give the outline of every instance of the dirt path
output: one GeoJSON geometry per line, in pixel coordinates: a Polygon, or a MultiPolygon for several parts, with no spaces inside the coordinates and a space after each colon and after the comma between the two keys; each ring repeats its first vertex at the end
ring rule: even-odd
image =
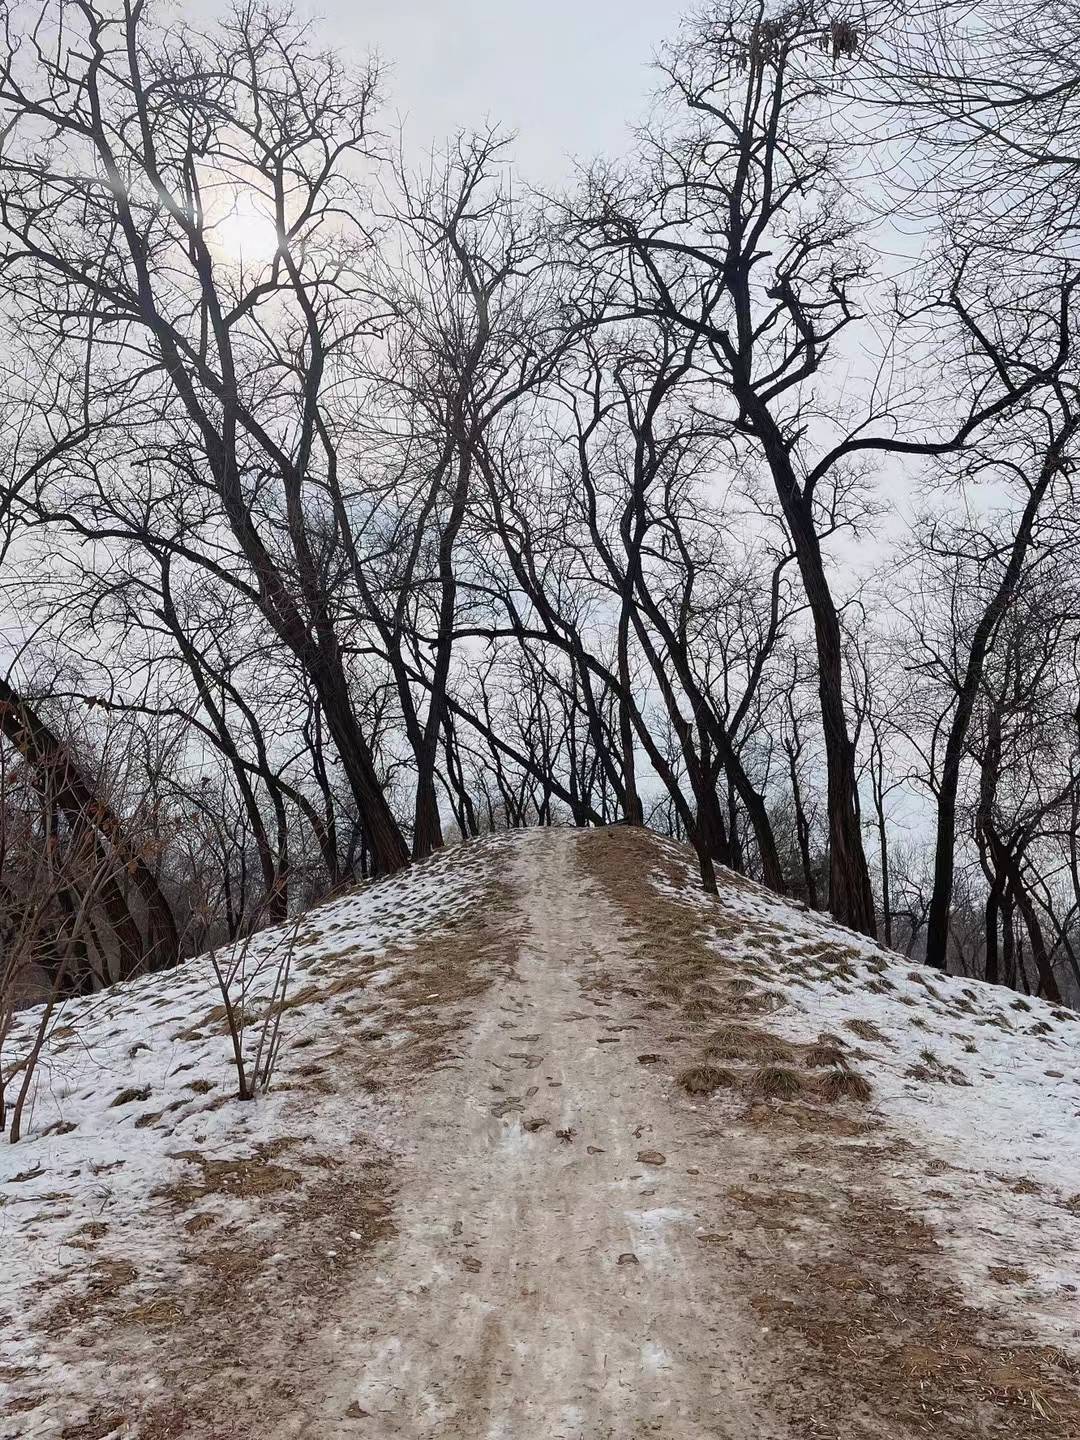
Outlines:
{"type": "Polygon", "coordinates": [[[768,1416],[769,1376],[748,1373],[760,1329],[726,1290],[726,1268],[707,1257],[709,1232],[715,1225],[724,1148],[691,1108],[673,1113],[653,1075],[638,1062],[653,1023],[625,997],[613,1002],[581,988],[598,966],[629,965],[625,922],[576,862],[574,831],[551,831],[544,842],[519,846],[512,866],[519,935],[516,976],[486,993],[459,1068],[441,1071],[414,1109],[395,1212],[397,1236],[373,1262],[369,1284],[328,1327],[320,1372],[334,1375],[331,1395],[308,1394],[294,1433],[370,1437],[489,1437],[493,1440],[602,1440],[643,1436],[689,1440],[753,1434],[761,1440],[787,1433],[768,1416]]]}
{"type": "Polygon", "coordinates": [[[175,991],[138,996],[126,1032],[108,1015],[91,1057],[123,1066],[147,1048],[162,1073],[124,1112],[130,1131],[106,1109],[95,1132],[67,1124],[14,1181],[4,1214],[41,1261],[19,1294],[22,1351],[0,1361],[0,1440],[707,1440],[1080,1440],[1080,1371],[1024,1299],[1027,1271],[988,1261],[995,1292],[967,1296],[947,1242],[960,1225],[997,1244],[1016,1206],[1041,1201],[1026,1234],[1053,1225],[1063,1282],[1050,1297],[1063,1315],[1075,1292],[1067,1251],[1071,1207],[1031,1181],[981,1189],[978,1209],[954,1208],[969,1173],[945,1133],[931,1148],[886,1105],[884,1052],[950,1036],[959,1055],[993,1052],[992,1012],[953,981],[951,996],[876,954],[846,948],[843,935],[730,875],[715,902],[700,896],[691,855],[645,831],[618,828],[505,834],[465,847],[307,917],[308,979],[288,1010],[289,1047],[278,1084],[262,1106],[234,1106],[218,1088],[226,1041],[190,972],[175,991]],[[829,998],[877,995],[877,1024],[823,1021],[829,998]],[[125,1147],[143,1129],[157,1149],[125,1147]]]}

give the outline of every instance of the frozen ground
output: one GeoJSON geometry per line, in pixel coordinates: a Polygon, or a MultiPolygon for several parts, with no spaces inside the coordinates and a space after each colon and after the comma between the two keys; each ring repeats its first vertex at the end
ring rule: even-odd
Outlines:
{"type": "MultiPolygon", "coordinates": [[[[773,939],[769,954],[788,1003],[771,1018],[769,1030],[794,1041],[811,1042],[823,1029],[858,1045],[858,1066],[874,1086],[874,1113],[916,1148],[899,1154],[889,1168],[908,1204],[932,1223],[970,1299],[1019,1309],[1040,1335],[1080,1354],[1080,1014],[983,983],[950,977],[910,963],[817,917],[794,910],[756,887],[727,887],[717,907],[723,915],[743,921],[747,937],[767,932],[773,939]]],[[[720,939],[716,947],[731,955],[731,939],[720,939]]],[[[740,952],[749,960],[759,953],[751,944],[740,952]]],[[[710,906],[701,907],[707,925],[710,906]]]]}
{"type": "MultiPolygon", "coordinates": [[[[296,925],[258,935],[246,950],[217,957],[245,1026],[243,1041],[249,1067],[258,1049],[266,1003],[287,953],[290,966],[281,1055],[269,1092],[241,1104],[219,986],[208,957],[87,999],[69,1000],[52,1018],[17,1145],[0,1144],[0,1436],[60,1435],[75,1416],[104,1405],[102,1424],[109,1418],[115,1355],[94,1324],[118,1321],[118,1301],[137,1319],[126,1338],[135,1353],[151,1350],[170,1326],[142,1326],[167,1296],[166,1320],[174,1316],[174,1298],[195,1290],[193,1311],[204,1302],[177,1214],[191,1235],[254,1233],[276,1242],[280,1226],[253,1201],[291,1194],[362,1144],[371,1164],[393,1143],[394,1103],[340,1080],[351,1050],[361,1047],[370,1065],[429,1058],[414,1013],[437,993],[438,977],[420,994],[429,966],[411,963],[419,941],[429,946],[465,926],[485,894],[490,858],[458,854],[313,909],[296,925]],[[289,1170],[275,1162],[288,1150],[289,1170]]],[[[6,1071],[25,1053],[40,1017],[37,1009],[23,1012],[5,1046],[6,1071]]],[[[8,1083],[9,1105],[18,1091],[18,1073],[8,1083]]]]}
{"type": "MultiPolygon", "coordinates": [[[[732,876],[716,902],[698,894],[683,851],[653,837],[620,830],[531,832],[464,847],[408,874],[316,909],[293,928],[261,936],[244,957],[248,1054],[254,1051],[279,960],[292,950],[280,1062],[269,1095],[237,1102],[229,1042],[208,962],[67,1006],[54,1025],[18,1146],[0,1145],[0,1432],[4,1440],[277,1436],[614,1440],[626,1437],[1069,1436],[1079,1433],[1080,1025],[1072,1013],[917,968],[732,876]]],[[[15,1058],[38,1012],[27,1012],[5,1053],[15,1058]]]]}

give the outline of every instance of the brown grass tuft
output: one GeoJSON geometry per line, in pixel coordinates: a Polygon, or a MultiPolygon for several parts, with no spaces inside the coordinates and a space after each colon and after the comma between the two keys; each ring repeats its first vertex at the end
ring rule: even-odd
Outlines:
{"type": "Polygon", "coordinates": [[[765,1098],[790,1099],[797,1097],[803,1089],[803,1081],[796,1071],[781,1065],[767,1065],[757,1071],[751,1081],[751,1089],[754,1094],[765,1098]]]}
{"type": "Polygon", "coordinates": [[[772,1013],[784,1007],[786,1003],[785,997],[780,992],[773,990],[762,990],[752,994],[732,996],[727,1002],[730,1010],[733,1015],[753,1017],[772,1013]]]}
{"type": "Polygon", "coordinates": [[[704,1021],[710,1019],[720,1007],[715,996],[695,995],[686,999],[683,1005],[683,1012],[686,1018],[692,1021],[704,1021]]]}
{"type": "Polygon", "coordinates": [[[712,1034],[706,1042],[707,1055],[729,1060],[744,1060],[758,1063],[791,1061],[792,1048],[784,1041],[772,1035],[749,1026],[735,1025],[721,1028],[712,1034]]]}
{"type": "Polygon", "coordinates": [[[731,1072],[708,1065],[686,1067],[677,1078],[678,1084],[691,1095],[711,1095],[723,1087],[734,1087],[737,1083],[736,1078],[731,1072]]]}
{"type": "Polygon", "coordinates": [[[860,1038],[869,1041],[880,1041],[885,1038],[874,1022],[869,1020],[856,1018],[843,1021],[845,1027],[860,1038]]]}
{"type": "Polygon", "coordinates": [[[846,1066],[846,1058],[842,1049],[835,1045],[823,1044],[815,1044],[806,1051],[803,1058],[807,1068],[842,1068],[846,1066]]]}
{"type": "Polygon", "coordinates": [[[872,1099],[873,1089],[869,1081],[855,1072],[844,1068],[835,1068],[820,1078],[818,1091],[825,1100],[832,1102],[844,1099],[850,1099],[863,1103],[872,1099]]]}
{"type": "Polygon", "coordinates": [[[132,1103],[144,1101],[150,1098],[151,1092],[151,1087],[147,1086],[142,1088],[132,1087],[126,1088],[120,1091],[111,1103],[112,1108],[126,1105],[132,1103]]]}

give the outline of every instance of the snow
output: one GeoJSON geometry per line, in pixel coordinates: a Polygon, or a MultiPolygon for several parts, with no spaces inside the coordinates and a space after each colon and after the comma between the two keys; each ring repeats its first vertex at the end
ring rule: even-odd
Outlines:
{"type": "Polygon", "coordinates": [[[699,897],[700,913],[707,922],[722,918],[713,946],[766,971],[761,983],[783,992],[786,1003],[759,1023],[786,1040],[812,1043],[823,1031],[842,1037],[856,1068],[874,1085],[873,1112],[893,1134],[910,1143],[890,1165],[892,1181],[909,1209],[932,1225],[956,1280],[971,1304],[1018,1308],[1043,1339],[1080,1357],[1080,1043],[1080,1014],[1031,997],[915,964],[817,914],[795,907],[740,877],[725,879],[718,902],[699,897]],[[880,1039],[857,1035],[851,1024],[873,1027],[880,1039]],[[743,942],[732,942],[732,921],[742,922],[743,942]]]}
{"type": "MultiPolygon", "coordinates": [[[[159,1192],[198,1179],[200,1163],[244,1159],[289,1139],[289,1167],[340,1156],[360,1135],[372,1154],[402,1152],[399,1100],[329,1087],[316,1098],[296,1087],[313,1066],[332,1066],[345,1034],[389,1058],[410,1042],[408,1016],[394,989],[409,972],[410,947],[471,926],[491,863],[491,842],[467,846],[312,910],[298,922],[257,936],[241,958],[248,986],[243,1005],[258,1017],[273,987],[280,957],[292,946],[289,997],[281,1059],[269,1093],[238,1104],[228,1036],[209,957],[87,999],[69,1001],[55,1014],[18,1145],[0,1144],[0,1414],[8,1398],[34,1389],[107,1396],[113,1381],[99,1353],[42,1341],[47,1313],[86,1283],[88,1261],[132,1264],[132,1303],[183,1282],[175,1216],[159,1192]],[[85,1226],[109,1226],[87,1252],[85,1226]],[[148,1095],[116,1104],[126,1090],[148,1095]],[[9,1381],[7,1365],[29,1373],[9,1381]]],[[[692,877],[680,895],[714,931],[716,953],[742,963],[778,996],[776,1010],[754,1023],[795,1042],[814,1041],[823,1031],[842,1037],[853,1065],[875,1087],[871,1112],[898,1141],[886,1162],[890,1181],[907,1208],[933,1226],[947,1270],[971,1302],[988,1309],[1011,1307],[1041,1339],[1080,1356],[1080,1123],[1080,1015],[999,988],[939,975],[732,875],[716,900],[697,893],[692,877]]],[[[667,1171],[639,1162],[615,1186],[629,1245],[656,1284],[667,1274],[669,1250],[693,1222],[693,1212],[648,1200],[667,1171]]],[[[262,1235],[272,1263],[287,1267],[293,1258],[279,1234],[243,1197],[216,1188],[184,1211],[262,1235]]],[[[525,1171],[532,1141],[518,1125],[500,1129],[485,1112],[472,1117],[497,1163],[525,1171]]],[[[45,1406],[0,1422],[0,1440],[58,1437],[63,1424],[45,1406]]],[[[576,995],[552,960],[535,1001],[569,1022],[576,995]]],[[[361,1230],[345,1228],[319,1236],[321,1258],[341,1267],[366,1243],[361,1230]]],[[[551,952],[563,955],[596,918],[579,900],[560,923],[551,952]]],[[[5,1074],[22,1051],[42,1012],[29,1009],[4,1047],[5,1074]]],[[[459,1295],[460,1275],[433,1264],[417,1271],[417,1295],[441,1285],[459,1295]]],[[[643,1370],[662,1372],[668,1358],[660,1345],[638,1354],[643,1370]]],[[[527,852],[535,837],[518,835],[493,842],[527,852]]],[[[391,1335],[378,1373],[396,1373],[391,1335]]],[[[485,1021],[492,1045],[504,1013],[493,1009],[485,1021]]],[[[421,990],[421,1000],[438,998],[438,973],[421,990]]],[[[258,1022],[246,1034],[249,1059],[258,1040],[258,1022]]],[[[373,1275],[369,1300],[380,1302],[382,1279],[373,1275]]],[[[542,927],[539,900],[529,923],[542,927]]],[[[412,1128],[435,1125],[437,1110],[412,1128]]]]}
{"type": "MultiPolygon", "coordinates": [[[[292,954],[281,1056],[269,1092],[239,1104],[230,1042],[209,956],[86,998],[70,999],[55,1011],[23,1118],[23,1139],[0,1145],[0,1411],[13,1393],[3,1367],[47,1371],[50,1392],[62,1390],[64,1367],[58,1354],[42,1348],[40,1324],[48,1310],[86,1281],[86,1225],[108,1226],[108,1238],[93,1247],[94,1264],[114,1259],[131,1264],[139,1276],[131,1295],[156,1292],[178,1263],[175,1219],[158,1197],[164,1188],[198,1177],[193,1151],[204,1161],[244,1159],[287,1136],[303,1135],[303,1155],[334,1156],[361,1127],[370,1146],[391,1145],[392,1108],[357,1094],[320,1093],[318,1105],[298,1106],[289,1082],[336,1051],[346,1025],[351,1037],[391,1051],[405,1036],[394,1024],[396,1001],[386,988],[408,968],[409,946],[467,922],[485,862],[468,846],[317,907],[300,918],[217,957],[223,972],[238,967],[232,994],[256,1020],[244,1034],[249,1066],[259,1041],[259,1016],[273,988],[281,957],[291,945],[292,954]],[[123,1243],[120,1254],[109,1253],[115,1235],[123,1243]],[[140,1096],[117,1103],[129,1091],[140,1096]]],[[[20,1013],[4,1048],[5,1073],[12,1074],[43,1014],[37,1006],[20,1013]]],[[[196,1206],[252,1230],[245,1199],[217,1191],[196,1206]]],[[[2,1440],[59,1434],[59,1424],[24,1413],[15,1433],[0,1426],[2,1440]]],[[[84,1383],[96,1362],[84,1353],[78,1360],[84,1383]]],[[[21,1077],[8,1081],[9,1106],[21,1077]]]]}

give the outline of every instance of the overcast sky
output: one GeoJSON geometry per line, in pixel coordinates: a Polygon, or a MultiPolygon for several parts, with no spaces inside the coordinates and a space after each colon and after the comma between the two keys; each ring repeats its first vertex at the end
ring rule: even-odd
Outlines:
{"type": "Polygon", "coordinates": [[[674,30],[689,0],[428,0],[323,0],[296,6],[295,13],[323,17],[319,30],[329,44],[360,56],[376,49],[390,68],[384,124],[403,116],[409,150],[424,151],[457,129],[492,120],[518,131],[517,158],[521,173],[534,183],[553,184],[569,172],[568,154],[585,159],[599,152],[618,153],[626,144],[626,122],[639,118],[656,79],[648,67],[655,50],[674,30]]]}

